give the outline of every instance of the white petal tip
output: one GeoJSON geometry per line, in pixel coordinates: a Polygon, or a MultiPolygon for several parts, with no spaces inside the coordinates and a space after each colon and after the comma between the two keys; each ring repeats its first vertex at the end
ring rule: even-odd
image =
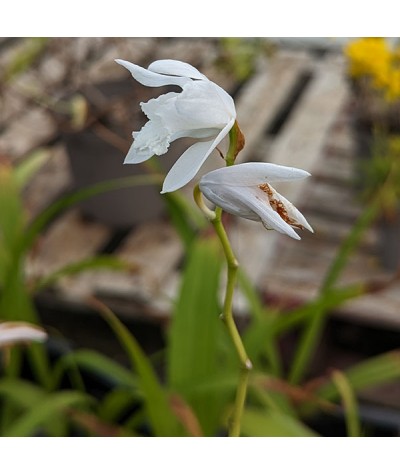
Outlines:
{"type": "Polygon", "coordinates": [[[119,59],[115,59],[114,61],[118,64],[129,70],[130,70],[131,63],[125,60],[119,59]]]}
{"type": "Polygon", "coordinates": [[[179,187],[171,187],[173,186],[167,187],[163,186],[162,191],[161,189],[160,194],[164,194],[169,193],[176,191],[179,187]]]}
{"type": "Polygon", "coordinates": [[[312,227],[310,225],[305,219],[304,222],[302,224],[304,228],[305,229],[312,233],[314,233],[314,231],[312,227]]]}

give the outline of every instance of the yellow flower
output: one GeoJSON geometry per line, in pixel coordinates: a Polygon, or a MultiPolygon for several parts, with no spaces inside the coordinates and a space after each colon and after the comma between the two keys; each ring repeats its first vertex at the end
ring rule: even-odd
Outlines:
{"type": "Polygon", "coordinates": [[[357,80],[363,78],[367,80],[372,88],[382,93],[386,101],[392,101],[400,98],[400,48],[391,49],[389,45],[384,38],[361,38],[350,43],[345,47],[344,51],[349,61],[348,68],[348,72],[351,77],[357,80]]]}

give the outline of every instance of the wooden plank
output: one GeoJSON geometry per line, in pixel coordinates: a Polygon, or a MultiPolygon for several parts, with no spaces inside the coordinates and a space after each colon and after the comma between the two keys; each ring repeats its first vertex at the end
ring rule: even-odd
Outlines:
{"type": "Polygon", "coordinates": [[[286,100],[288,95],[295,85],[301,74],[307,71],[311,65],[311,58],[304,52],[296,54],[281,52],[274,57],[252,78],[245,85],[236,99],[237,107],[237,119],[246,141],[245,147],[238,156],[238,163],[252,160],[252,156],[259,141],[286,100]]]}
{"type": "Polygon", "coordinates": [[[35,148],[47,142],[56,135],[57,131],[56,125],[48,113],[39,107],[28,109],[25,114],[12,122],[0,136],[0,153],[14,158],[18,158],[31,151],[35,148]]]}
{"type": "MultiPolygon", "coordinates": [[[[311,172],[316,168],[322,153],[325,139],[347,97],[347,90],[342,75],[342,68],[340,63],[328,59],[317,67],[313,80],[285,124],[283,129],[271,146],[270,155],[265,160],[278,164],[303,168],[311,172]]],[[[253,247],[238,249],[238,258],[241,263],[249,259],[249,253],[255,256],[252,260],[253,264],[248,268],[248,272],[255,284],[259,283],[270,271],[275,264],[272,258],[281,242],[291,240],[287,236],[283,236],[278,233],[266,233],[261,224],[257,227],[245,220],[237,220],[237,233],[247,235],[251,232],[260,233],[259,237],[252,239],[253,247]]],[[[278,191],[284,195],[302,210],[301,202],[310,206],[310,194],[312,190],[314,198],[313,205],[319,207],[322,200],[316,194],[326,193],[324,184],[319,190],[318,184],[312,178],[296,183],[285,183],[279,184],[278,191]]],[[[338,210],[337,204],[342,200],[347,204],[347,212],[351,213],[354,209],[334,186],[330,190],[334,197],[333,201],[331,196],[325,203],[330,204],[334,203],[336,207],[331,211],[338,210]]]]}
{"type": "Polygon", "coordinates": [[[339,315],[343,318],[363,324],[369,324],[381,328],[386,328],[397,331],[400,331],[400,283],[394,283],[389,288],[379,292],[361,297],[350,302],[335,310],[335,314],[339,315]]]}
{"type": "MultiPolygon", "coordinates": [[[[328,58],[316,66],[312,80],[299,101],[295,109],[289,117],[282,131],[272,146],[270,155],[266,160],[277,164],[302,168],[312,173],[317,165],[327,136],[338,114],[348,99],[348,90],[344,79],[343,64],[334,58],[328,58]]],[[[291,201],[298,203],[298,199],[303,193],[305,188],[309,186],[309,182],[302,182],[299,187],[291,183],[283,183],[279,188],[280,192],[291,201]]]]}
{"type": "MultiPolygon", "coordinates": [[[[306,53],[288,54],[283,52],[278,54],[268,62],[262,64],[256,74],[247,81],[243,86],[235,100],[237,115],[237,120],[244,135],[246,143],[244,148],[237,157],[237,163],[258,159],[259,152],[258,145],[263,138],[265,132],[281,109],[287,97],[303,72],[311,65],[310,57],[306,53]]],[[[201,176],[208,172],[223,166],[224,162],[217,157],[217,152],[213,152],[216,159],[209,159],[202,167],[194,182],[198,181],[201,176]]]]}
{"type": "Polygon", "coordinates": [[[110,230],[105,226],[96,222],[90,222],[83,220],[81,216],[77,210],[71,210],[55,221],[40,239],[36,246],[32,251],[26,266],[26,272],[29,277],[40,277],[45,276],[57,270],[66,265],[91,257],[107,242],[111,235],[110,230]]]}
{"type": "MultiPolygon", "coordinates": [[[[400,283],[395,283],[386,289],[381,291],[353,299],[337,308],[330,311],[332,318],[339,316],[344,319],[362,324],[375,326],[379,328],[387,328],[392,330],[399,331],[400,327],[400,316],[399,312],[400,304],[400,283]]],[[[318,278],[318,273],[310,267],[303,270],[303,276],[301,269],[294,270],[292,269],[287,273],[287,277],[294,276],[291,281],[285,280],[275,281],[272,276],[268,284],[264,283],[265,295],[270,298],[275,297],[282,303],[286,301],[286,304],[305,302],[310,301],[318,295],[318,288],[306,285],[311,273],[315,272],[311,277],[318,278]]],[[[357,280],[360,281],[360,274],[357,280]]]]}
{"type": "Polygon", "coordinates": [[[88,288],[89,280],[91,290],[101,297],[120,299],[126,301],[138,302],[146,305],[148,311],[152,309],[158,312],[162,309],[167,315],[171,305],[171,299],[176,293],[178,283],[177,268],[183,255],[183,247],[179,237],[173,227],[167,223],[159,221],[144,223],[131,233],[124,241],[115,255],[132,265],[132,272],[111,272],[107,271],[94,273],[87,276],[83,276],[75,281],[74,288],[88,288]]]}
{"type": "Polygon", "coordinates": [[[303,193],[303,205],[298,207],[304,212],[309,211],[323,213],[342,220],[347,220],[353,222],[359,215],[362,209],[362,204],[356,200],[354,189],[347,187],[340,187],[333,183],[316,180],[318,179],[308,178],[309,188],[303,193]]]}
{"type": "Polygon", "coordinates": [[[20,94],[11,87],[7,87],[6,85],[2,85],[3,91],[0,92],[0,125],[1,129],[5,129],[10,122],[17,116],[21,114],[27,110],[26,98],[20,94]]]}
{"type": "Polygon", "coordinates": [[[343,157],[345,156],[339,154],[334,150],[330,149],[324,151],[325,158],[322,159],[317,163],[312,176],[318,180],[341,182],[344,185],[352,186],[355,182],[355,178],[354,174],[355,168],[355,163],[351,156],[343,157]]]}

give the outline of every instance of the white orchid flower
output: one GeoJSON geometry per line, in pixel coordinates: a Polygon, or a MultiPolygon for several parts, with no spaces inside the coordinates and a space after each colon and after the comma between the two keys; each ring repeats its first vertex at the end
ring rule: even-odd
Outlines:
{"type": "Polygon", "coordinates": [[[140,105],[149,120],[139,132],[133,132],[134,141],[123,163],[134,164],[140,163],[156,155],[164,155],[168,150],[170,143],[179,138],[188,137],[208,140],[197,142],[188,148],[176,162],[167,175],[163,185],[162,193],[175,191],[188,183],[196,174],[204,162],[229,132],[235,123],[236,115],[235,105],[231,96],[219,86],[211,81],[190,64],[174,60],[159,60],[154,62],[146,69],[119,58],[116,62],[128,69],[134,78],[143,85],[153,87],[172,85],[179,86],[183,92],[169,92],[140,105]]]}
{"type": "Polygon", "coordinates": [[[34,341],[38,342],[42,342],[47,339],[47,335],[45,331],[37,326],[26,323],[18,322],[5,322],[0,324],[0,348],[9,346],[20,343],[24,343],[34,341]]]}
{"type": "Polygon", "coordinates": [[[199,183],[199,187],[204,196],[213,203],[227,212],[250,220],[261,221],[266,229],[272,229],[296,239],[301,239],[293,228],[313,230],[304,217],[293,204],[277,192],[269,183],[273,182],[299,180],[311,175],[304,170],[267,163],[245,163],[212,171],[203,176],[199,183]]]}

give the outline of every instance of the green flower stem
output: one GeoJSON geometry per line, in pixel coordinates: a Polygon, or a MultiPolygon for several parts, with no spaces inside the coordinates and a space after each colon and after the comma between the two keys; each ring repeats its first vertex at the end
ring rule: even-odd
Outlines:
{"type": "Polygon", "coordinates": [[[233,299],[239,265],[233,252],[224,227],[221,220],[221,215],[216,213],[216,215],[211,221],[222,245],[227,263],[227,279],[225,296],[223,310],[221,317],[228,331],[230,337],[237,353],[241,364],[241,370],[232,417],[229,426],[229,436],[237,437],[240,436],[240,424],[246,397],[249,373],[252,368],[252,364],[247,354],[242,341],[234,320],[232,310],[233,299]]]}
{"type": "MultiPolygon", "coordinates": [[[[229,436],[240,437],[241,419],[245,402],[249,377],[249,373],[252,368],[252,364],[248,356],[233,317],[232,309],[234,292],[236,283],[239,264],[234,254],[225,229],[222,222],[222,209],[217,207],[214,211],[210,210],[206,205],[198,185],[195,186],[194,193],[194,197],[195,201],[206,217],[210,220],[221,243],[225,256],[227,264],[227,278],[226,289],[222,313],[221,317],[226,327],[241,364],[241,371],[235,401],[233,413],[229,425],[229,436]]],[[[229,134],[230,142],[229,148],[225,159],[227,166],[233,165],[237,155],[244,145],[244,138],[236,121],[229,134]]]]}
{"type": "Polygon", "coordinates": [[[233,318],[232,308],[234,292],[237,278],[237,273],[239,265],[230,245],[227,235],[221,220],[217,215],[212,221],[211,221],[222,245],[227,263],[227,279],[225,296],[222,315],[222,318],[227,327],[241,362],[246,369],[251,369],[251,364],[244,347],[233,318]]]}

